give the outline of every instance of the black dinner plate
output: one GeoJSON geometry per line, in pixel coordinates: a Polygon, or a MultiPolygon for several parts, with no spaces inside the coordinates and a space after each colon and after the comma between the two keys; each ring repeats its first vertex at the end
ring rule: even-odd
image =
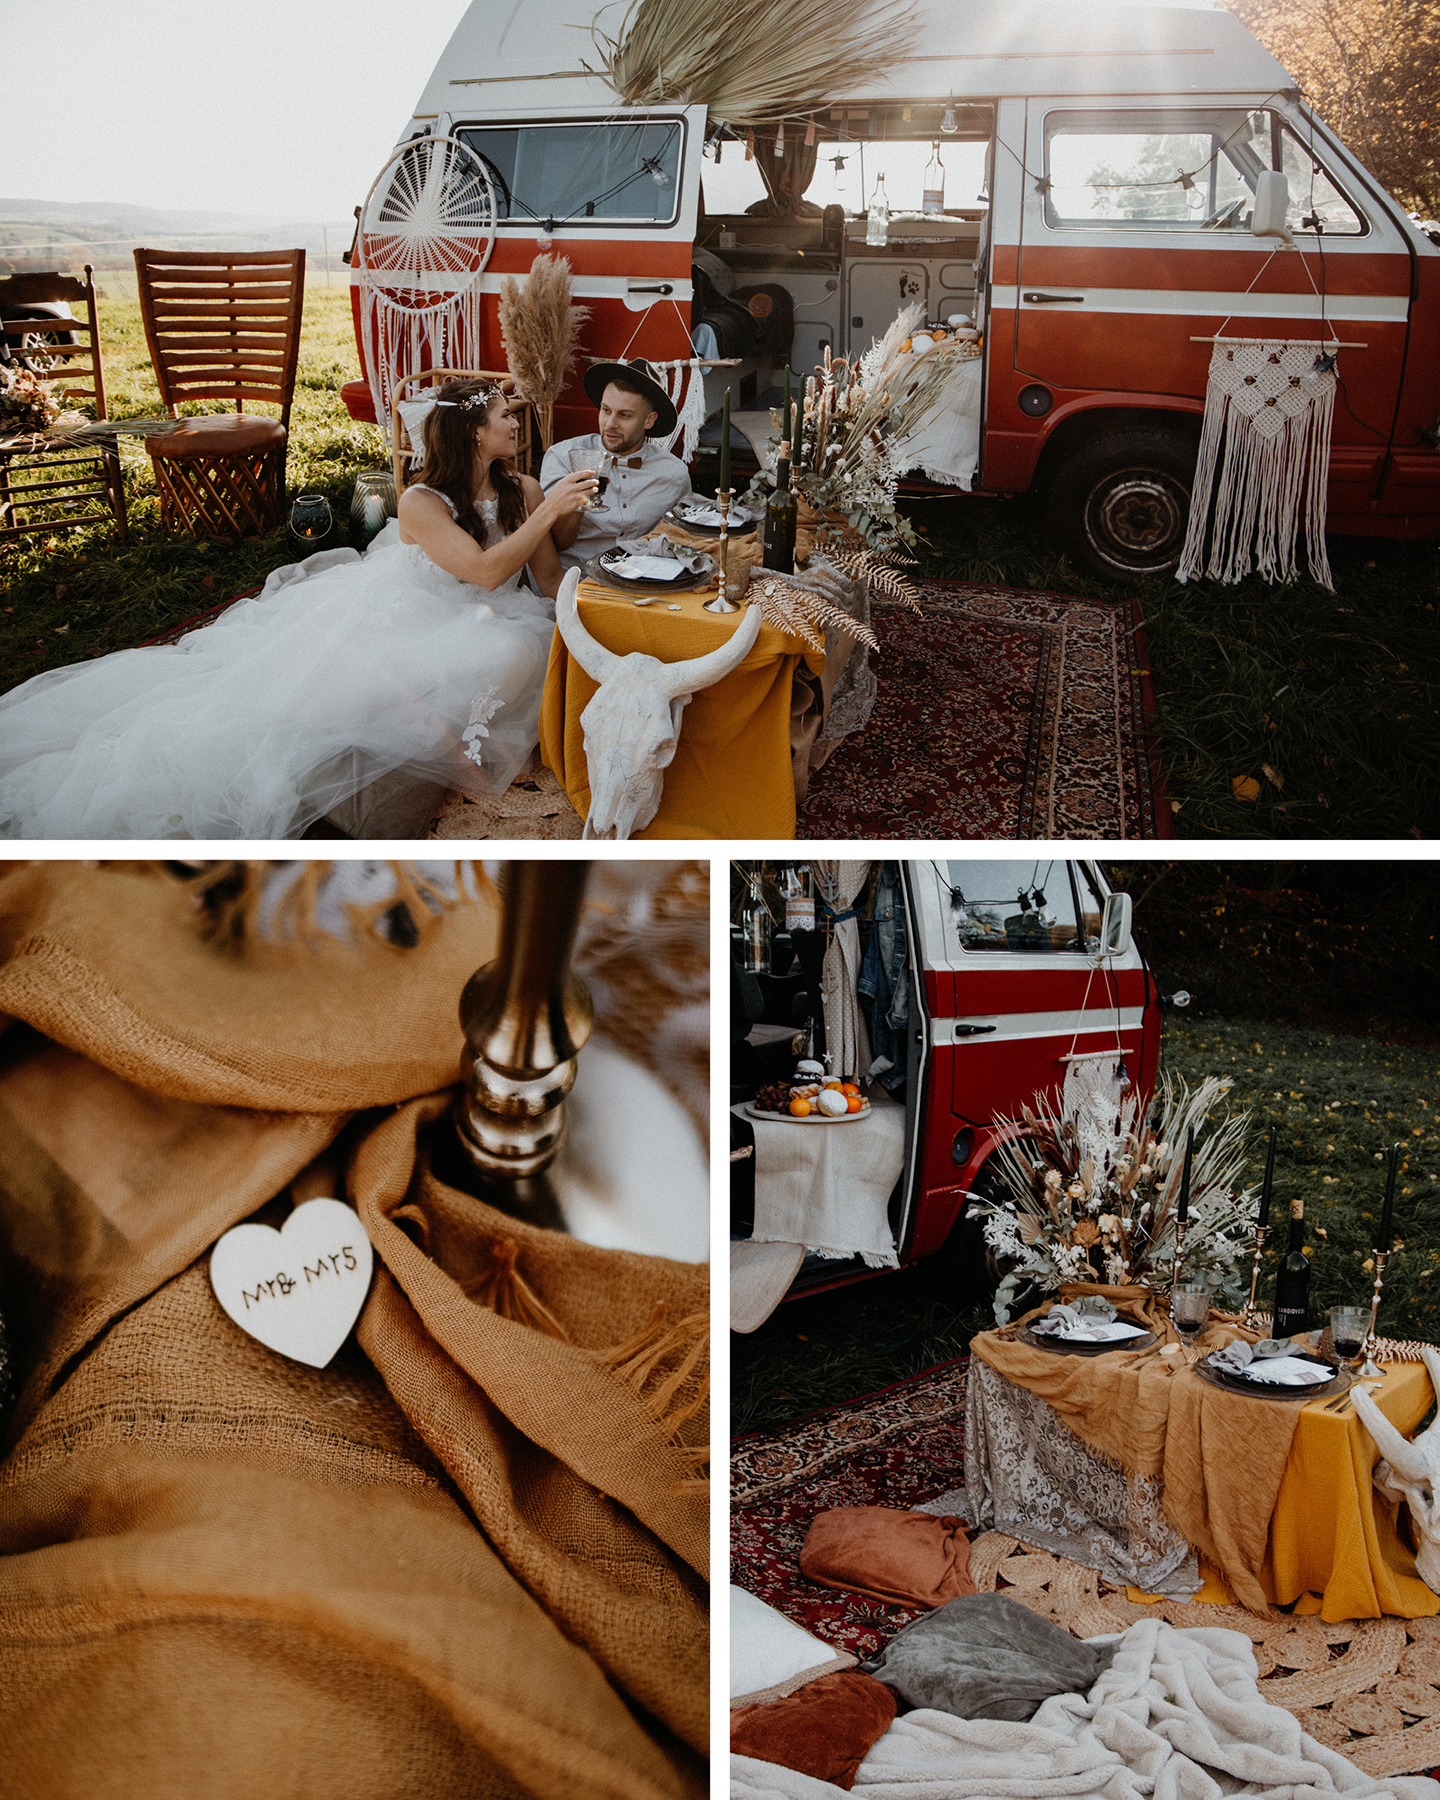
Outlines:
{"type": "Polygon", "coordinates": [[[642,580],[631,579],[612,572],[606,566],[606,559],[624,560],[626,553],[610,551],[589,560],[584,569],[585,576],[617,592],[632,594],[672,595],[703,589],[715,585],[714,570],[708,573],[684,571],[677,579],[666,581],[642,580]]]}
{"type": "MultiPolygon", "coordinates": [[[[691,522],[681,516],[678,506],[670,509],[664,516],[664,520],[693,535],[717,540],[721,532],[719,526],[691,522]]],[[[743,519],[736,516],[733,503],[728,528],[728,536],[736,538],[753,534],[759,528],[761,518],[743,519]]]]}
{"type": "Polygon", "coordinates": [[[1045,1334],[1037,1335],[1026,1325],[1018,1330],[1017,1337],[1029,1346],[1058,1353],[1087,1356],[1093,1356],[1117,1351],[1128,1352],[1144,1350],[1158,1341],[1153,1333],[1146,1332],[1139,1336],[1118,1341],[1087,1343],[1061,1339],[1045,1334]]]}
{"type": "Polygon", "coordinates": [[[1292,1353],[1300,1360],[1331,1370],[1331,1378],[1325,1382],[1299,1388],[1261,1383],[1211,1367],[1209,1354],[1194,1365],[1197,1374],[1204,1380],[1228,1392],[1241,1393],[1258,1398],[1286,1401],[1304,1401],[1321,1397],[1330,1397],[1345,1391],[1351,1384],[1352,1378],[1347,1370],[1337,1368],[1322,1357],[1306,1353],[1292,1353]]]}

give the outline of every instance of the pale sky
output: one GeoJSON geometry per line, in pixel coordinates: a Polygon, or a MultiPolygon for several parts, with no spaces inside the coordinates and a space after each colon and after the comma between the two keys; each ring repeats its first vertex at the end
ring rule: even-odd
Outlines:
{"type": "Polygon", "coordinates": [[[49,9],[33,0],[0,0],[0,39],[10,50],[0,106],[0,192],[7,197],[60,201],[107,201],[159,207],[271,214],[297,220],[347,222],[405,125],[468,0],[213,0],[70,0],[49,9]],[[16,51],[32,35],[41,61],[28,75],[16,51]]]}

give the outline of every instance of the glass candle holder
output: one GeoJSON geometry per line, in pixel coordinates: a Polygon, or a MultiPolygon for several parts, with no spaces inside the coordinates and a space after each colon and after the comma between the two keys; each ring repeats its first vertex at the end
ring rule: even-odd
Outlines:
{"type": "Polygon", "coordinates": [[[387,468],[362,471],[357,475],[350,510],[350,541],[353,548],[363,552],[383,528],[389,518],[396,516],[397,504],[393,471],[387,468]]]}
{"type": "Polygon", "coordinates": [[[287,536],[297,557],[302,559],[339,546],[339,532],[328,500],[320,493],[302,493],[294,500],[287,528],[287,536]]]}

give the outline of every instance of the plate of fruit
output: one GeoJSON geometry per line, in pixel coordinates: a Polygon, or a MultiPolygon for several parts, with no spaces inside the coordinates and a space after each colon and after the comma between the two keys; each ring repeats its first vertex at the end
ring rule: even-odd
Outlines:
{"type": "Polygon", "coordinates": [[[831,1077],[820,1080],[798,1076],[794,1081],[768,1083],[758,1090],[753,1100],[745,1103],[744,1112],[752,1118],[808,1125],[828,1125],[851,1122],[868,1115],[871,1109],[856,1083],[831,1077]]]}

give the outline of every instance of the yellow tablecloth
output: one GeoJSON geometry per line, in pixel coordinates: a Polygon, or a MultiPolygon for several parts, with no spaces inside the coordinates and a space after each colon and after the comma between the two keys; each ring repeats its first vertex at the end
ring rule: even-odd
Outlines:
{"type": "MultiPolygon", "coordinates": [[[[1370,1474],[1381,1456],[1352,1407],[1339,1414],[1326,1413],[1323,1399],[1305,1404],[1291,1446],[1271,1522],[1268,1549],[1260,1581],[1271,1603],[1294,1606],[1298,1615],[1319,1615],[1327,1622],[1392,1615],[1410,1618],[1431,1616],[1440,1611],[1440,1598],[1416,1575],[1414,1555],[1397,1535],[1395,1510],[1374,1492],[1370,1474]]],[[[1379,1407],[1407,1436],[1422,1421],[1434,1398],[1428,1372],[1420,1363],[1388,1363],[1385,1383],[1373,1394],[1379,1407]]],[[[1208,1568],[1206,1586],[1197,1599],[1227,1602],[1231,1599],[1221,1577],[1208,1568]]]]}
{"type": "MultiPolygon", "coordinates": [[[[792,689],[796,667],[802,660],[817,675],[825,668],[823,653],[763,622],[755,645],[739,667],[719,683],[696,694],[685,710],[675,758],[666,770],[661,804],[651,824],[634,834],[637,838],[794,837],[796,810],[790,739],[792,689]]],[[[589,580],[581,582],[576,599],[583,624],[597,640],[619,655],[640,651],[668,663],[705,654],[726,642],[745,614],[711,614],[702,610],[714,589],[676,596],[680,611],[672,612],[663,594],[647,607],[589,580]]],[[[553,637],[540,718],[542,761],[560,778],[578,814],[588,814],[590,797],[580,714],[596,691],[596,683],[572,660],[558,631],[553,637]]]]}

